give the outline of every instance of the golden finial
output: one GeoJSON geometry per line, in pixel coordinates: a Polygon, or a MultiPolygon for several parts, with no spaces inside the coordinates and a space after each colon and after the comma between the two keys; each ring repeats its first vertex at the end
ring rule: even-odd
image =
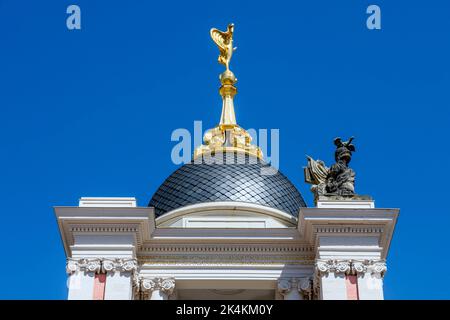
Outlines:
{"type": "Polygon", "coordinates": [[[225,32],[213,28],[209,31],[212,39],[219,48],[220,52],[218,62],[224,65],[226,69],[220,76],[221,85],[219,92],[222,97],[223,102],[222,107],[222,111],[219,125],[205,133],[204,138],[205,144],[198,147],[195,151],[194,159],[204,154],[212,154],[220,152],[241,152],[262,158],[262,153],[259,147],[250,144],[251,140],[250,134],[242,128],[237,125],[234,108],[234,97],[237,93],[237,89],[234,85],[238,81],[229,67],[233,51],[237,49],[233,45],[233,40],[234,24],[229,24],[225,32]]]}
{"type": "Polygon", "coordinates": [[[230,71],[229,66],[233,52],[236,48],[233,47],[233,39],[234,25],[232,23],[228,25],[226,33],[215,28],[210,29],[210,33],[211,37],[218,47],[220,52],[218,59],[219,63],[224,65],[227,69],[219,76],[222,85],[219,91],[223,99],[223,104],[221,117],[219,125],[223,128],[231,128],[237,126],[236,121],[233,98],[237,91],[236,87],[234,85],[237,81],[237,80],[233,73],[230,71]]]}

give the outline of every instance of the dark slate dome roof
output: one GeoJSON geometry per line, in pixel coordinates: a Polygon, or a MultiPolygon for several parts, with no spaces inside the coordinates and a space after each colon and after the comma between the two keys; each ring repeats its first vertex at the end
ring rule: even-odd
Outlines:
{"type": "Polygon", "coordinates": [[[192,162],[184,165],[172,173],[163,183],[155,193],[149,203],[149,207],[154,207],[156,216],[160,216],[167,212],[181,207],[198,203],[221,201],[234,201],[258,204],[278,209],[296,217],[300,207],[307,207],[297,188],[281,172],[273,170],[271,175],[261,174],[261,170],[270,170],[271,166],[251,156],[245,156],[244,161],[241,155],[231,154],[234,161],[230,161],[230,154],[223,154],[224,162],[220,164],[215,163],[209,164],[203,161],[197,164],[192,162]],[[240,157],[240,162],[235,161],[240,157]]]}

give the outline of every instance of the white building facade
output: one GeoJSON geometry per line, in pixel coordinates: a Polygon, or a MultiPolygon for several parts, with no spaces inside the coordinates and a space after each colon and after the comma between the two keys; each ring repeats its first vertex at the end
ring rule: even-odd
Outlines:
{"type": "Polygon", "coordinates": [[[318,204],[316,208],[300,208],[298,219],[276,209],[254,204],[239,202],[214,202],[189,205],[156,218],[152,207],[137,207],[135,198],[81,198],[79,207],[56,207],[55,210],[67,257],[67,272],[70,277],[68,299],[149,299],[154,300],[179,299],[269,299],[303,300],[316,299],[383,299],[383,278],[386,271],[386,258],[398,213],[398,209],[376,209],[372,201],[338,201],[318,204]]]}
{"type": "MultiPolygon", "coordinates": [[[[282,173],[265,163],[260,148],[251,144],[251,136],[236,123],[233,98],[237,92],[235,85],[237,80],[229,68],[232,49],[232,33],[234,29],[230,24],[227,33],[212,29],[211,35],[221,49],[221,61],[226,63],[227,70],[221,74],[222,113],[219,124],[204,135],[205,144],[195,150],[192,162],[184,165],[170,175],[154,194],[147,207],[138,207],[135,198],[81,198],[77,207],[54,207],[67,259],[67,271],[69,278],[68,299],[117,299],[128,300],[209,299],[260,300],[264,299],[295,300],[330,299],[348,300],[365,299],[383,299],[383,278],[386,272],[386,260],[399,210],[376,208],[373,200],[367,197],[352,196],[336,197],[316,197],[315,207],[308,207],[295,186],[282,173]]],[[[336,140],[340,146],[349,148],[340,153],[349,161],[353,146],[336,140]]]]}

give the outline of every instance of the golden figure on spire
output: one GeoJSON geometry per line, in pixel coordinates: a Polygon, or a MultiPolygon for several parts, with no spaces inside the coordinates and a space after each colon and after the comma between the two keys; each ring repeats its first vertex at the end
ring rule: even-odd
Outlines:
{"type": "Polygon", "coordinates": [[[229,70],[229,65],[233,52],[237,48],[233,48],[233,39],[234,25],[232,23],[228,25],[226,33],[215,28],[210,29],[210,33],[211,37],[216,44],[219,48],[220,52],[218,59],[219,63],[220,63],[226,66],[226,70],[229,70]]]}
{"type": "Polygon", "coordinates": [[[213,28],[210,31],[211,37],[219,48],[220,52],[218,62],[226,66],[226,70],[219,76],[222,86],[218,89],[223,101],[222,106],[222,111],[219,125],[214,128],[207,131],[204,136],[204,145],[199,146],[195,151],[194,155],[194,159],[205,154],[212,154],[220,152],[240,152],[258,157],[262,160],[262,153],[260,148],[250,143],[252,139],[249,133],[241,127],[237,125],[234,108],[234,97],[237,93],[237,89],[234,85],[236,84],[237,80],[233,73],[229,68],[230,61],[234,50],[237,50],[233,46],[233,40],[234,24],[229,24],[226,32],[213,28]]]}

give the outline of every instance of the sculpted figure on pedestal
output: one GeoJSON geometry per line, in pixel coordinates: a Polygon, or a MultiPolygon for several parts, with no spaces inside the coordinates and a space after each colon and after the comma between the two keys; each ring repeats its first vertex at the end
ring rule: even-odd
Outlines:
{"type": "Polygon", "coordinates": [[[312,184],[311,190],[314,194],[316,199],[320,196],[341,196],[345,197],[355,195],[354,182],[355,184],[355,173],[348,165],[351,160],[352,154],[355,150],[354,144],[352,144],[353,136],[347,141],[343,142],[341,138],[337,138],[333,141],[336,146],[335,155],[335,162],[329,169],[322,160],[315,160],[308,156],[308,165],[304,169],[306,183],[312,184]]]}

